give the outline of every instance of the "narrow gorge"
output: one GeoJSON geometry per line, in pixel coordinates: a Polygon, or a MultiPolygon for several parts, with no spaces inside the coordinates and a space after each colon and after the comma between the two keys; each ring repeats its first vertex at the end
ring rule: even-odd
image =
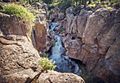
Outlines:
{"type": "Polygon", "coordinates": [[[24,2],[18,1],[1,0],[0,3],[0,83],[119,83],[120,81],[120,2],[110,2],[111,0],[96,1],[87,0],[86,4],[81,0],[77,2],[69,0],[71,2],[65,2],[63,5],[64,0],[60,1],[56,0],[56,2],[53,1],[51,4],[48,0],[42,1],[35,1],[27,2],[29,1],[24,2]]]}
{"type": "Polygon", "coordinates": [[[69,72],[70,74],[70,72],[74,73],[78,75],[80,75],[80,71],[81,71],[78,65],[73,61],[69,59],[69,58],[65,53],[65,49],[63,45],[63,41],[61,36],[60,35],[56,30],[55,32],[56,28],[59,28],[56,26],[60,26],[56,23],[52,22],[50,26],[49,25],[50,30],[49,28],[50,34],[52,34],[52,35],[54,39],[54,43],[51,50],[51,54],[49,58],[54,61],[57,66],[55,70],[61,72],[69,72]]]}
{"type": "MultiPolygon", "coordinates": [[[[57,50],[59,49],[59,52],[64,53],[63,56],[76,61],[77,60],[78,61],[78,65],[83,65],[85,66],[81,69],[86,69],[86,71],[80,69],[80,70],[84,77],[84,72],[87,72],[88,78],[94,80],[89,82],[92,83],[119,83],[120,78],[119,73],[120,75],[120,69],[119,61],[120,63],[119,56],[119,40],[120,32],[119,34],[120,28],[120,22],[119,24],[120,18],[119,20],[120,14],[120,10],[118,9],[108,10],[110,9],[102,8],[98,9],[95,11],[94,12],[90,10],[81,9],[80,13],[75,15],[74,12],[75,12],[73,7],[71,7],[67,9],[65,14],[61,13],[59,9],[57,8],[55,8],[53,14],[51,14],[51,21],[52,19],[57,23],[52,23],[56,25],[52,25],[55,26],[57,26],[57,28],[51,28],[55,33],[51,33],[53,36],[56,32],[57,36],[53,37],[54,40],[55,38],[55,45],[52,49],[52,53],[53,53],[56,55],[54,56],[52,55],[54,60],[54,58],[58,58],[56,54],[58,52],[57,50]],[[63,44],[63,46],[59,46],[59,43],[64,43],[63,44]],[[61,49],[60,51],[59,47],[61,47],[61,49]],[[62,38],[62,42],[61,41],[62,38]],[[58,47],[57,46],[58,43],[58,47]],[[64,49],[63,47],[64,45],[64,49]]],[[[65,68],[63,64],[61,68],[65,68]]],[[[59,61],[61,59],[59,59],[55,61],[59,61]]],[[[62,65],[62,60],[61,63],[62,65]]]]}

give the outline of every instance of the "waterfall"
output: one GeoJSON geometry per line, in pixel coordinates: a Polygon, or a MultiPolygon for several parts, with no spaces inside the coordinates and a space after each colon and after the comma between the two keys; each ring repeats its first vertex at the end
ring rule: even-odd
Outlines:
{"type": "Polygon", "coordinates": [[[51,29],[49,29],[52,33],[53,38],[54,36],[54,44],[51,50],[51,54],[49,58],[53,61],[55,62],[56,66],[57,66],[55,70],[59,72],[65,72],[74,73],[78,75],[80,75],[81,71],[78,65],[79,64],[77,64],[73,61],[70,59],[69,58],[69,57],[65,55],[65,49],[62,44],[62,36],[61,38],[60,34],[59,34],[54,30],[58,28],[58,26],[57,28],[58,24],[54,22],[52,23],[51,24],[49,28],[51,29]]]}

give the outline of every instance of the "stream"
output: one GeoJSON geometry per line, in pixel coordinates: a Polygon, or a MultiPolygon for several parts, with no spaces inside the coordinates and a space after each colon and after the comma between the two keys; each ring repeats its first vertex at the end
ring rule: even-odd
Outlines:
{"type": "Polygon", "coordinates": [[[55,70],[59,72],[64,72],[73,73],[79,75],[80,75],[81,71],[78,65],[78,64],[73,61],[67,56],[66,57],[65,50],[65,49],[62,43],[62,37],[60,35],[55,29],[58,29],[58,25],[59,27],[58,23],[54,22],[52,22],[49,28],[50,33],[52,33],[51,37],[52,35],[54,39],[54,45],[52,47],[51,51],[51,55],[49,56],[49,60],[50,59],[55,62],[56,68],[55,70]]]}

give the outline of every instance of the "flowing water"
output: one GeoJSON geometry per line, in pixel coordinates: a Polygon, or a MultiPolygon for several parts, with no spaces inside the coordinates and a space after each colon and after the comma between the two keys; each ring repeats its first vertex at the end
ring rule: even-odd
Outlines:
{"type": "Polygon", "coordinates": [[[61,35],[56,32],[58,31],[53,31],[57,28],[59,28],[57,26],[59,25],[56,23],[52,23],[50,26],[50,31],[51,31],[54,38],[54,44],[51,50],[51,54],[49,58],[55,62],[56,66],[57,66],[55,70],[61,72],[69,72],[74,73],[78,75],[80,75],[81,71],[78,65],[79,64],[77,64],[73,61],[71,59],[70,60],[68,56],[65,56],[65,49],[62,43],[62,37],[60,36],[61,35]]]}

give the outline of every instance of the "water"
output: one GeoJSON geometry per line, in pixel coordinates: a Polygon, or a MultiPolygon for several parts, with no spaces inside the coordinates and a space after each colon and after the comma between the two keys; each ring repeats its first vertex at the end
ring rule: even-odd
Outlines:
{"type": "Polygon", "coordinates": [[[57,26],[59,25],[56,23],[51,23],[50,30],[51,32],[52,30],[52,35],[54,38],[54,44],[52,48],[50,57],[49,58],[55,62],[56,66],[57,66],[55,70],[61,72],[69,72],[74,73],[78,75],[80,75],[80,73],[81,71],[76,63],[70,59],[69,58],[68,56],[65,56],[65,50],[62,43],[62,37],[55,31],[54,30],[58,28],[57,26]]]}

